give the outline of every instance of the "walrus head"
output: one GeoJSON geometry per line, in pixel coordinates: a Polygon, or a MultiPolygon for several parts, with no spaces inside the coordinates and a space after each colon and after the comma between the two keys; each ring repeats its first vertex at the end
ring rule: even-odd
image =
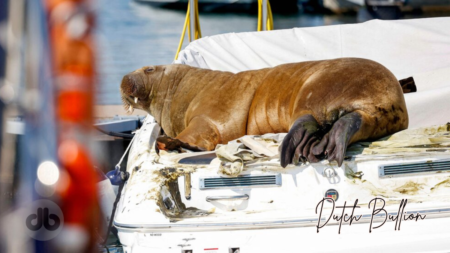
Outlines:
{"type": "Polygon", "coordinates": [[[120,87],[121,96],[125,109],[131,114],[135,108],[141,109],[149,113],[150,104],[154,95],[154,89],[159,85],[164,74],[165,66],[145,66],[125,75],[122,80],[120,87]]]}

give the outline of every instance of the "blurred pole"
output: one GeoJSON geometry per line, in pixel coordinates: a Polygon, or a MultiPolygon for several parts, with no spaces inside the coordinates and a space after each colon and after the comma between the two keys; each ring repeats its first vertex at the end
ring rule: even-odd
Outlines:
{"type": "MultiPolygon", "coordinates": [[[[0,245],[5,252],[36,252],[30,236],[26,232],[25,227],[19,226],[23,223],[24,219],[17,210],[23,209],[32,202],[34,195],[33,185],[31,183],[33,178],[36,178],[36,168],[24,163],[15,164],[16,157],[27,158],[24,153],[19,152],[19,147],[16,135],[7,133],[7,120],[14,116],[17,116],[19,98],[24,99],[23,78],[25,76],[23,62],[24,41],[23,40],[25,20],[25,13],[26,9],[24,0],[11,0],[7,1],[1,1],[0,12],[7,12],[8,20],[6,25],[0,24],[0,29],[4,28],[5,30],[0,31],[0,45],[5,49],[5,59],[2,57],[2,68],[4,75],[3,84],[0,80],[0,99],[4,106],[1,120],[3,124],[1,149],[0,170],[0,192],[1,196],[0,201],[2,219],[0,245]],[[23,91],[19,97],[19,90],[23,91]],[[16,185],[19,189],[13,189],[16,185]],[[3,5],[7,2],[8,6],[3,5]]],[[[25,151],[29,154],[30,149],[26,148],[25,151]]],[[[26,139],[22,137],[22,141],[26,139]]]]}
{"type": "Polygon", "coordinates": [[[4,69],[4,79],[0,83],[0,100],[3,106],[2,115],[1,119],[3,128],[1,133],[0,164],[0,214],[8,209],[12,203],[14,190],[13,188],[17,175],[14,174],[16,153],[17,149],[16,135],[6,133],[7,119],[16,116],[17,111],[17,101],[19,86],[21,85],[22,69],[22,63],[21,50],[23,45],[22,36],[23,38],[24,15],[25,9],[23,0],[3,0],[9,6],[0,7],[0,12],[7,12],[7,21],[6,25],[1,25],[5,30],[1,31],[0,40],[1,47],[5,50],[4,69]]]}
{"type": "MultiPolygon", "coordinates": [[[[5,71],[6,57],[6,28],[7,14],[8,4],[7,0],[0,0],[0,92],[4,84],[5,71]]],[[[3,99],[0,99],[0,133],[3,133],[3,112],[5,105],[3,99]]],[[[1,148],[2,140],[2,135],[0,135],[0,146],[1,148]]],[[[0,155],[0,162],[1,160],[1,153],[0,155]]]]}
{"type": "MultiPolygon", "coordinates": [[[[6,225],[2,224],[3,232],[8,252],[51,252],[49,240],[45,240],[45,236],[51,235],[51,231],[42,229],[42,226],[35,229],[28,223],[29,219],[37,211],[41,204],[47,207],[48,202],[56,206],[55,189],[51,183],[47,186],[42,184],[49,175],[46,171],[47,167],[42,165],[48,163],[53,164],[56,171],[56,142],[53,103],[53,92],[50,80],[50,66],[49,61],[47,33],[44,12],[40,1],[26,0],[14,0],[10,2],[9,12],[6,84],[9,88],[2,95],[8,94],[9,102],[8,111],[12,104],[19,107],[25,123],[24,131],[18,142],[18,156],[17,170],[10,170],[11,175],[18,180],[18,188],[13,199],[13,209],[2,220],[6,225]],[[43,168],[41,178],[38,177],[38,168],[43,168]],[[43,203],[42,199],[51,199],[55,202],[50,201],[43,203]]],[[[15,151],[14,143],[8,143],[5,149],[11,152],[15,151]]],[[[10,155],[2,161],[14,160],[14,155],[10,155]]]]}
{"type": "MultiPolygon", "coordinates": [[[[5,77],[6,63],[6,27],[8,3],[7,0],[0,0],[0,95],[4,86],[5,80],[4,82],[5,77]]],[[[4,124],[6,124],[6,120],[4,116],[5,103],[3,98],[0,98],[0,165],[2,164],[2,156],[4,128],[4,124]]],[[[6,204],[5,192],[5,188],[3,185],[4,179],[2,167],[0,166],[0,184],[2,188],[0,190],[0,214],[4,212],[4,207],[6,204]]]]}
{"type": "Polygon", "coordinates": [[[93,140],[93,110],[96,79],[94,33],[95,14],[93,10],[95,0],[42,0],[46,5],[52,61],[52,71],[55,90],[55,98],[51,101],[55,103],[57,128],[57,151],[59,160],[65,179],[59,182],[60,186],[61,208],[64,215],[64,227],[56,243],[58,252],[90,252],[95,251],[96,233],[100,223],[100,214],[97,189],[98,176],[93,165],[94,158],[100,150],[96,149],[93,140]]]}
{"type": "Polygon", "coordinates": [[[262,19],[263,31],[267,31],[267,19],[268,15],[267,6],[267,0],[263,0],[262,3],[262,19]]]}

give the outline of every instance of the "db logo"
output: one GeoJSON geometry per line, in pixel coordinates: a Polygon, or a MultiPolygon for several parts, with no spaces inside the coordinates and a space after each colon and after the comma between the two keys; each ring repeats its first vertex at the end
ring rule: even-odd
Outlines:
{"type": "Polygon", "coordinates": [[[44,199],[35,201],[26,209],[29,214],[25,214],[26,217],[24,223],[27,229],[28,234],[34,239],[43,241],[52,239],[57,236],[62,228],[63,222],[63,214],[61,210],[58,205],[53,202],[49,200],[44,199]]]}
{"type": "Polygon", "coordinates": [[[46,208],[38,208],[37,210],[37,214],[32,214],[27,217],[26,221],[26,225],[30,230],[35,231],[39,230],[43,225],[47,230],[52,231],[54,231],[60,227],[61,222],[58,216],[54,214],[49,214],[49,209],[45,207],[46,208]],[[53,225],[50,225],[49,219],[53,219],[53,225]],[[32,224],[33,220],[36,220],[36,225],[32,224]]]}

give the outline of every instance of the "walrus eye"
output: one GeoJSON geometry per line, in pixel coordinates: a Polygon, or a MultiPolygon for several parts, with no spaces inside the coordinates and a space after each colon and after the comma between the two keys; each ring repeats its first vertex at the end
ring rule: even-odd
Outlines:
{"type": "Polygon", "coordinates": [[[144,72],[147,73],[153,72],[155,69],[153,67],[149,67],[145,69],[144,72]]]}

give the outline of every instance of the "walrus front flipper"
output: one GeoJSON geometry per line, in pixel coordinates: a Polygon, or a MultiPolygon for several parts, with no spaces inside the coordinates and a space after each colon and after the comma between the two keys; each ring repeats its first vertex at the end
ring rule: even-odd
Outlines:
{"type": "MultiPolygon", "coordinates": [[[[333,125],[331,129],[322,139],[319,144],[311,146],[311,153],[316,156],[324,154],[330,162],[334,160],[336,161],[340,167],[342,165],[347,147],[350,143],[361,139],[365,137],[362,132],[369,132],[371,131],[360,131],[362,127],[370,127],[370,124],[367,124],[368,122],[363,123],[364,120],[360,112],[356,111],[345,115],[337,120],[333,125]],[[359,136],[355,134],[360,133],[359,136]]],[[[369,118],[365,120],[366,121],[370,120],[369,118]]]]}
{"type": "Polygon", "coordinates": [[[173,138],[166,136],[161,136],[159,137],[158,137],[155,143],[155,149],[157,154],[159,154],[159,151],[162,150],[171,151],[175,150],[181,152],[181,148],[187,149],[193,151],[204,151],[206,150],[200,147],[191,145],[188,143],[182,142],[181,140],[173,138]]]}
{"type": "Polygon", "coordinates": [[[216,145],[220,143],[220,139],[221,139],[219,131],[213,121],[206,116],[200,115],[191,119],[188,123],[186,128],[180,133],[175,137],[185,143],[189,143],[189,145],[198,147],[204,150],[210,151],[215,149],[216,145]]]}
{"type": "Polygon", "coordinates": [[[298,163],[299,159],[302,157],[306,158],[309,157],[309,152],[303,152],[309,150],[311,145],[317,141],[317,137],[316,135],[319,130],[319,125],[315,118],[312,115],[308,114],[298,118],[294,123],[286,136],[281,144],[280,161],[282,167],[286,167],[290,163],[298,163]]]}

